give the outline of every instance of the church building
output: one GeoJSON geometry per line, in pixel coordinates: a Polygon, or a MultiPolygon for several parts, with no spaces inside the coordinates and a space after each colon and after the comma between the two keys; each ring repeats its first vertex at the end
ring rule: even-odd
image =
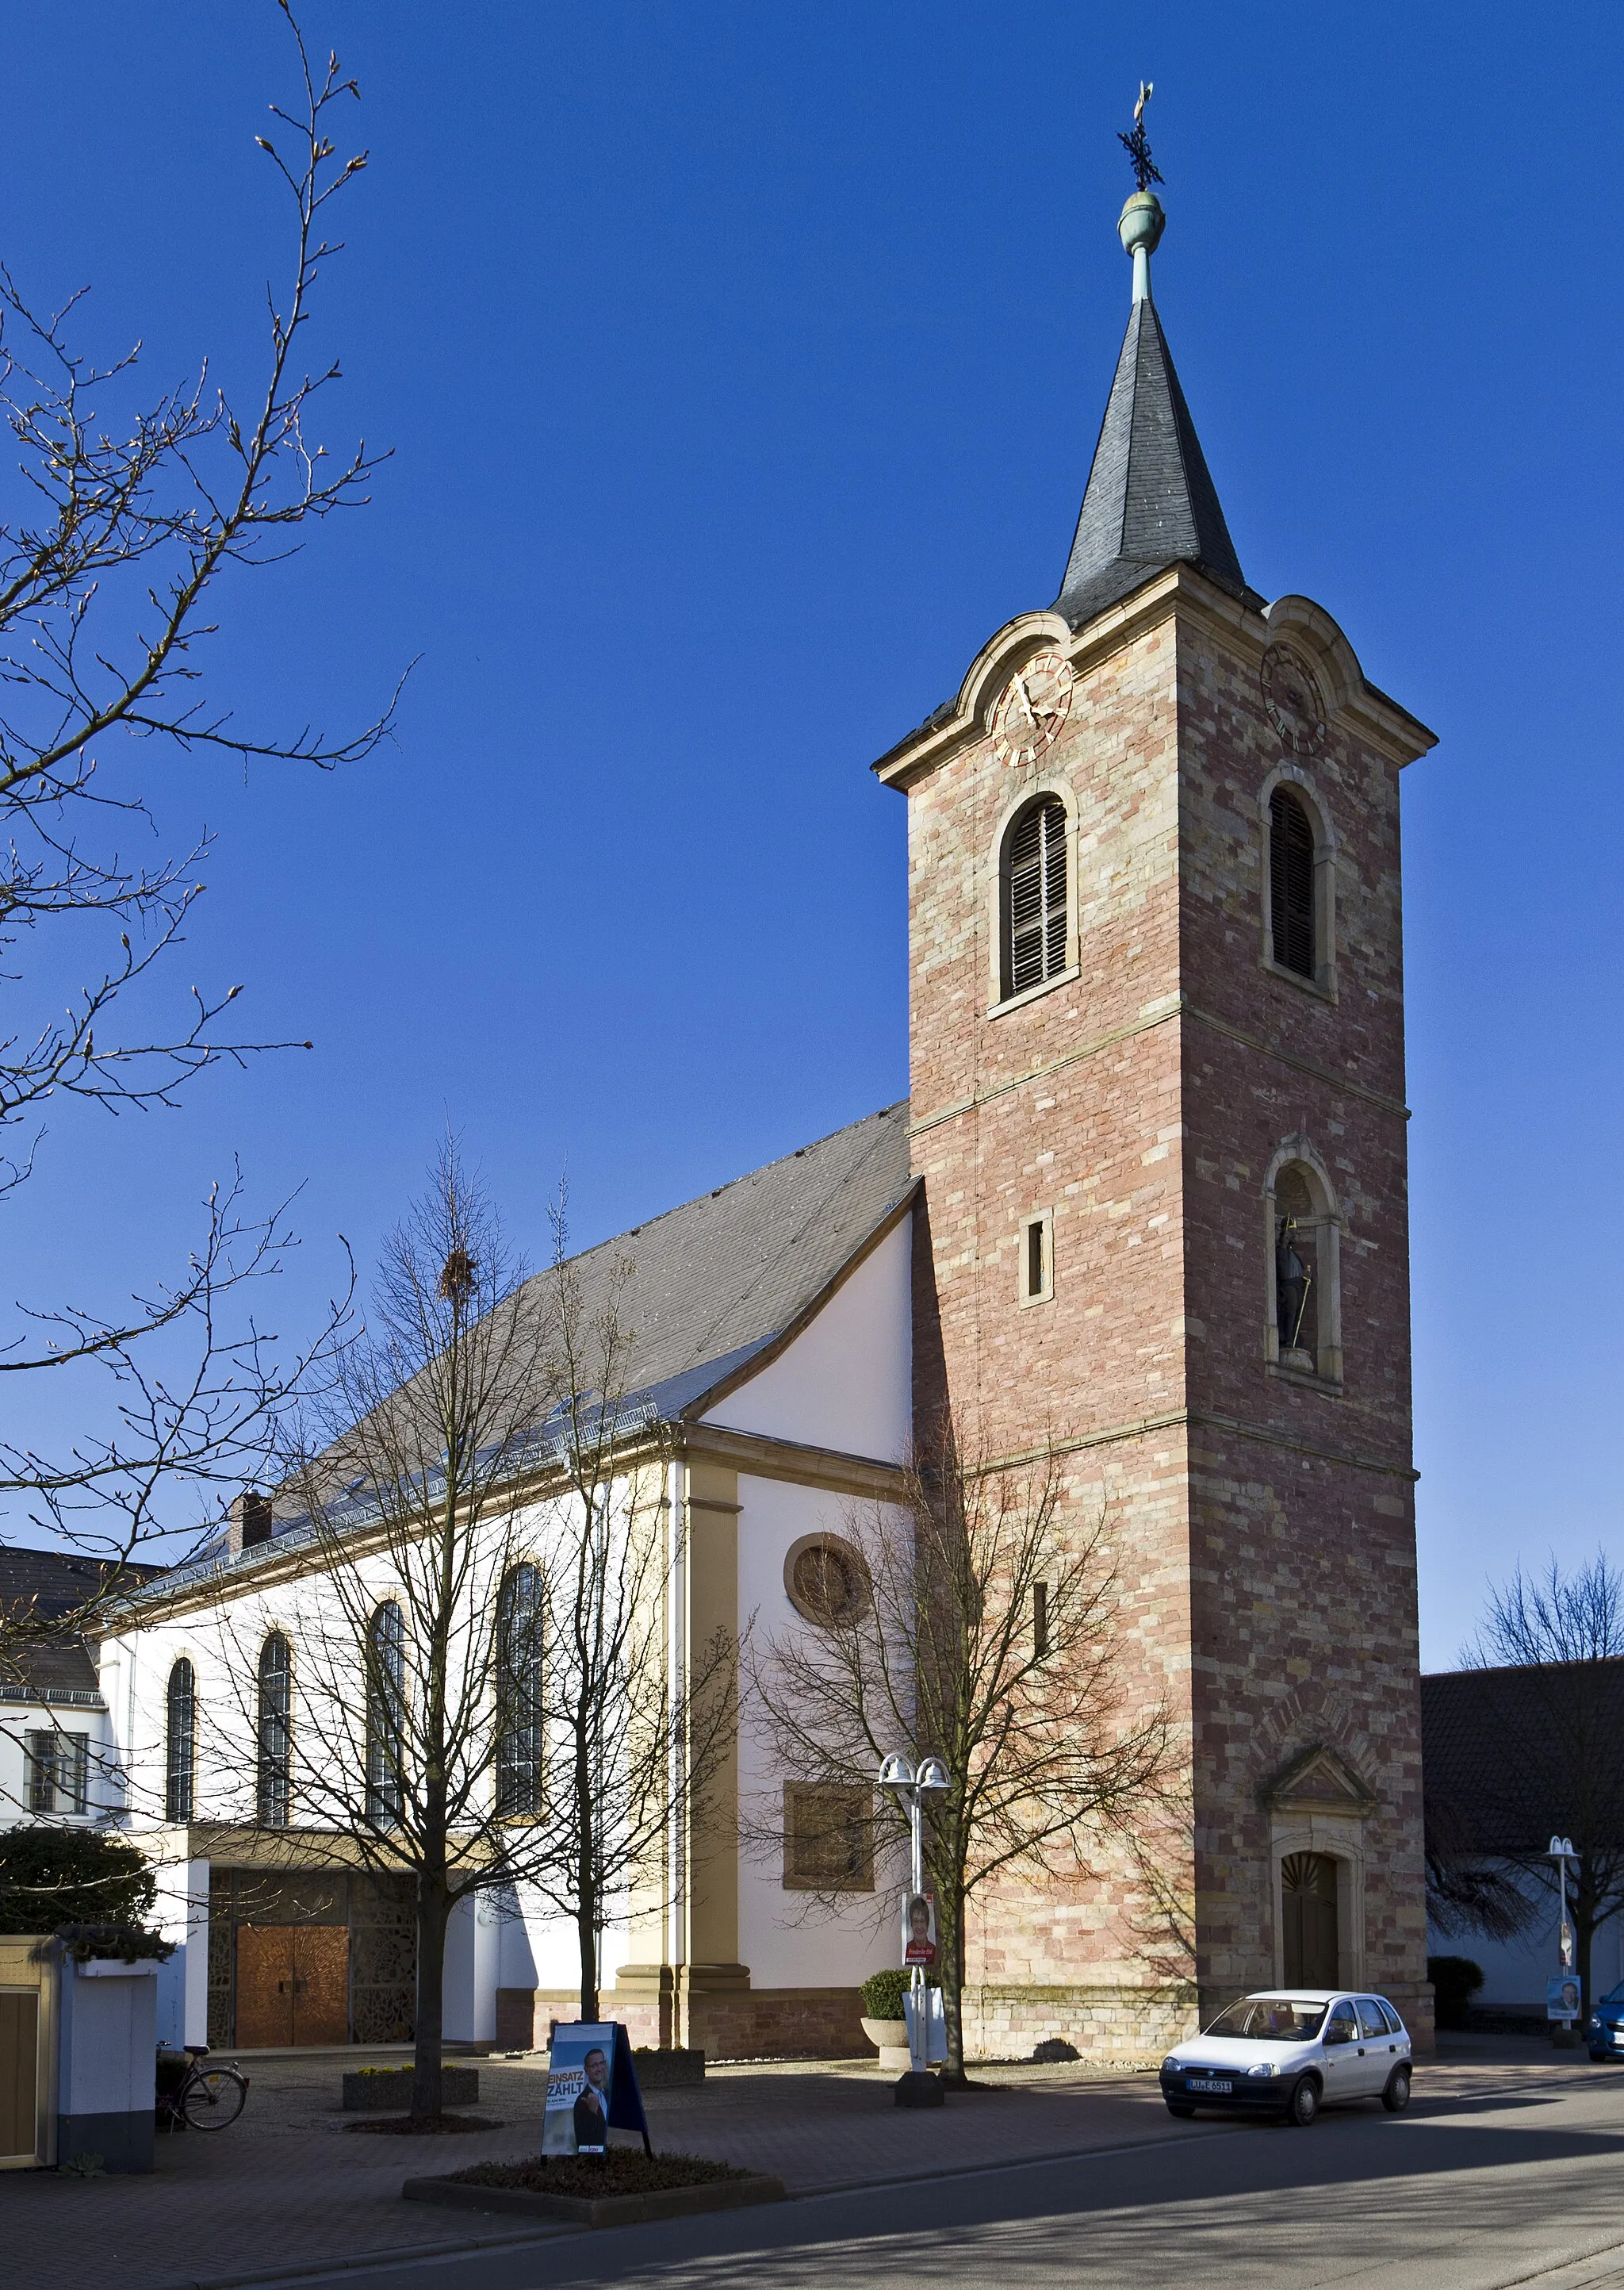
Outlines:
{"type": "MultiPolygon", "coordinates": [[[[1250,1987],[1342,1982],[1386,1993],[1428,2046],[1412,1439],[1399,780],[1434,735],[1372,682],[1331,613],[1300,594],[1264,600],[1240,564],[1150,290],[1164,212],[1142,188],[1118,224],[1133,276],[1127,328],[1058,597],[993,633],[950,698],[873,766],[908,806],[909,1097],[580,1259],[586,1287],[628,1261],[636,1399],[666,1437],[672,1512],[685,1522],[693,1629],[817,1622],[848,1503],[895,1496],[904,1461],[952,1421],[960,1447],[992,1471],[1060,1456],[1068,1517],[1109,1522],[1123,1676],[1174,1720],[1177,1815],[1158,1814],[1154,1883],[1132,1854],[1103,1854],[1085,1881],[1012,1879],[973,1909],[964,2031],[971,2054],[1021,2055],[1051,2035],[1113,2055],[1158,2048],[1250,1987]]],[[[196,1742],[222,1600],[268,1636],[310,1551],[268,1503],[239,1514],[230,1550],[144,1589],[101,1646],[100,1690],[128,1775],[128,1818],[165,1857],[185,2032],[231,2044],[374,2038],[410,2008],[402,1925],[376,1879],[301,1891],[250,1820],[209,1814],[206,1750],[196,1742]],[[268,1974],[318,1927],[320,2029],[268,1974]]],[[[809,1921],[789,1790],[780,1862],[695,1853],[688,1890],[610,1938],[604,2004],[643,2040],[692,2041],[724,2055],[859,2050],[857,1984],[898,1951],[870,1900],[809,1921]]],[[[569,2009],[573,1940],[536,1918],[467,1917],[447,1967],[447,2035],[525,2045],[569,2009]]],[[[260,1670],[296,1744],[298,1645],[260,1670]]],[[[764,1782],[743,1739],[727,1787],[746,1795],[764,1782]]]]}

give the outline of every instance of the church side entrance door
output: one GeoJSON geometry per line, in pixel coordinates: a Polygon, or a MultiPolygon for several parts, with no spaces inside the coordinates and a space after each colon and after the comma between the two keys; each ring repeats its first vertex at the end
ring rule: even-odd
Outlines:
{"type": "Polygon", "coordinates": [[[1339,1983],[1339,1940],[1335,1863],[1327,1857],[1315,1853],[1287,1855],[1281,1866],[1284,1926],[1284,1975],[1286,1987],[1331,1987],[1339,1983]]]}
{"type": "Polygon", "coordinates": [[[236,1930],[236,2045],[246,2049],[346,2044],[348,2040],[348,1931],[342,1926],[260,1926],[243,1924],[236,1930]]]}

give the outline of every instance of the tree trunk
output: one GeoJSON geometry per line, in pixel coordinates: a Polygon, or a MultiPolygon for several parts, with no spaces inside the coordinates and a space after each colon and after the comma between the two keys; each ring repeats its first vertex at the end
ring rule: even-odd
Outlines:
{"type": "Polygon", "coordinates": [[[442,2111],[442,2063],[445,1937],[450,1907],[444,1878],[425,1871],[420,1872],[417,1887],[417,1990],[412,2086],[410,2113],[414,2119],[437,2118],[442,2111]]]}
{"type": "Polygon", "coordinates": [[[943,2080],[951,2087],[964,2088],[967,2082],[964,2064],[963,2030],[964,1960],[964,1953],[963,1902],[948,1903],[938,1912],[948,1925],[940,1967],[943,2000],[947,2050],[943,2080]]]}
{"type": "Polygon", "coordinates": [[[581,2020],[588,2024],[598,2022],[600,2006],[597,1977],[596,1903],[588,1896],[588,1887],[582,1886],[576,1917],[580,1955],[580,2008],[581,2020]]]}
{"type": "Polygon", "coordinates": [[[1593,1891],[1584,1885],[1582,1875],[1578,1894],[1570,1910],[1570,1918],[1574,1929],[1575,1949],[1575,1966],[1580,1983],[1581,2014],[1588,2015],[1594,2000],[1592,1988],[1592,1950],[1596,1923],[1593,1891]]]}

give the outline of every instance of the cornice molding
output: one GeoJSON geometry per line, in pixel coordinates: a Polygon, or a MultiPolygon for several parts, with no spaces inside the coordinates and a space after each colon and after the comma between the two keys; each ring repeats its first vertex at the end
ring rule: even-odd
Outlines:
{"type": "Polygon", "coordinates": [[[1081,1045],[910,1122],[909,1137],[916,1137],[1021,1087],[1043,1081],[1122,1042],[1181,1017],[1203,1025],[1244,1047],[1302,1073],[1339,1092],[1348,1093],[1407,1120],[1411,1112],[1403,1101],[1298,1054],[1200,1008],[1180,991],[1144,1014],[1081,1045]]]}
{"type": "Polygon", "coordinates": [[[1140,589],[1072,631],[1054,610],[1020,614],[997,630],[972,660],[948,717],[917,727],[870,766],[884,785],[908,789],[986,734],[987,705],[1020,654],[1050,645],[1068,657],[1078,678],[1168,617],[1178,614],[1227,641],[1255,668],[1271,643],[1295,638],[1316,655],[1332,685],[1335,710],[1370,745],[1402,768],[1437,744],[1436,733],[1365,678],[1351,644],[1330,613],[1308,598],[1288,592],[1260,613],[1190,564],[1180,562],[1151,577],[1140,589]]]}

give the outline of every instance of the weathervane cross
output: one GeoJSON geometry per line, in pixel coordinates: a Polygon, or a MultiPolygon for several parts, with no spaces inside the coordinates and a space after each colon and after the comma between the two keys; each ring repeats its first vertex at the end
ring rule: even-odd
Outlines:
{"type": "Polygon", "coordinates": [[[1150,183],[1164,180],[1153,162],[1143,116],[1148,103],[1154,92],[1154,83],[1141,82],[1133,116],[1134,124],[1132,132],[1119,132],[1119,140],[1128,152],[1134,172],[1137,187],[1140,193],[1148,190],[1150,183]]]}

